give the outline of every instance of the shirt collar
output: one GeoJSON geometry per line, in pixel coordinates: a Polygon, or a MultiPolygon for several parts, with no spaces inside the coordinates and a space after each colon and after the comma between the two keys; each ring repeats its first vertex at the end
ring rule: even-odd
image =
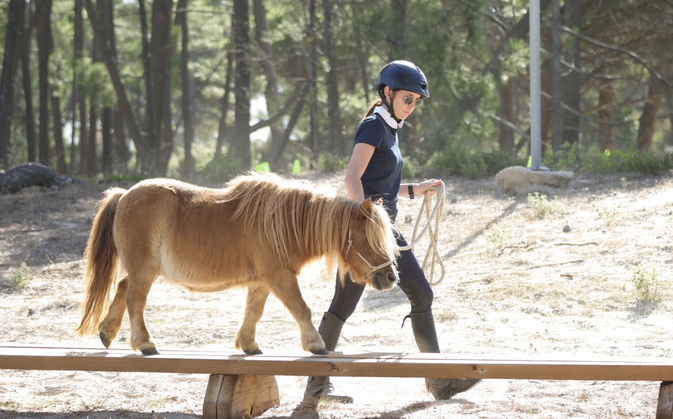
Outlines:
{"type": "Polygon", "coordinates": [[[404,124],[404,121],[397,122],[392,116],[388,110],[383,106],[376,106],[373,112],[378,114],[382,116],[383,120],[392,128],[397,129],[401,128],[404,124]]]}

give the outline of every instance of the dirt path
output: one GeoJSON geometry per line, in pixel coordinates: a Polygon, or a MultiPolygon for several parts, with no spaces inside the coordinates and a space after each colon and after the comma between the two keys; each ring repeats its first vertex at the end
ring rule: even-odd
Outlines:
{"type": "MultiPolygon", "coordinates": [[[[628,175],[602,177],[580,176],[556,196],[531,201],[502,194],[492,180],[445,179],[447,186],[440,251],[447,268],[447,278],[435,288],[434,312],[443,352],[455,354],[539,358],[603,358],[615,357],[671,359],[673,352],[673,285],[671,281],[673,205],[673,179],[669,176],[650,178],[628,175]],[[648,305],[639,301],[638,279],[642,290],[658,291],[658,300],[648,305]]],[[[96,338],[76,338],[73,331],[79,322],[79,305],[83,299],[82,255],[98,198],[107,186],[81,183],[59,191],[30,190],[0,198],[0,316],[3,320],[2,344],[102,347],[96,338]]],[[[424,391],[422,379],[336,378],[337,391],[355,396],[354,405],[320,404],[317,418],[654,418],[659,383],[587,382],[489,380],[451,401],[436,402],[424,391]]],[[[0,376],[0,418],[187,418],[200,417],[207,377],[195,375],[63,372],[5,371],[0,376]]],[[[146,318],[155,340],[160,348],[213,348],[231,351],[245,300],[243,289],[211,294],[194,294],[158,281],[149,297],[146,318]]],[[[345,352],[417,352],[409,325],[399,328],[410,307],[402,291],[379,292],[369,288],[355,313],[344,328],[338,349],[345,352]]],[[[265,353],[300,351],[297,328],[286,309],[271,297],[259,326],[258,340],[265,353]]],[[[313,310],[315,324],[329,304],[334,286],[331,276],[318,266],[307,269],[300,284],[306,301],[313,310]]],[[[264,418],[287,417],[303,396],[304,377],[278,377],[282,405],[266,412],[264,418]]],[[[402,202],[400,228],[410,234],[420,200],[402,202]]],[[[315,177],[318,186],[337,188],[342,174],[315,177]]],[[[124,324],[114,347],[127,347],[128,324],[124,324]]]]}

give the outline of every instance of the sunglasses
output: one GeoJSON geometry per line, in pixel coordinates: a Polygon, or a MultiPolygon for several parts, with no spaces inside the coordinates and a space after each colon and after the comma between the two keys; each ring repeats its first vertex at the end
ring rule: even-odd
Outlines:
{"type": "Polygon", "coordinates": [[[409,95],[405,95],[403,99],[405,106],[409,106],[413,103],[415,103],[415,107],[419,107],[422,104],[423,98],[421,97],[414,99],[414,97],[409,95]]]}

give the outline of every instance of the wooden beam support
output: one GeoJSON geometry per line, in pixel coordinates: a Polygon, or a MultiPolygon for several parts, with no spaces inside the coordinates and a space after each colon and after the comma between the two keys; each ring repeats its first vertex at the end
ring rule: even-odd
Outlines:
{"type": "Polygon", "coordinates": [[[673,381],[667,381],[661,383],[660,388],[657,409],[656,415],[656,419],[673,419],[673,381]]]}
{"type": "Polygon", "coordinates": [[[274,376],[264,375],[210,375],[203,407],[203,419],[221,419],[250,418],[260,415],[267,410],[280,404],[278,386],[274,376]]]}

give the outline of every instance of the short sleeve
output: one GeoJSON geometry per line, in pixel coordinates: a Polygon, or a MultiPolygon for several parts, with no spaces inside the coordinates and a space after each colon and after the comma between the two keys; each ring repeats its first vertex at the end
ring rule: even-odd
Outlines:
{"type": "Polygon", "coordinates": [[[359,143],[363,143],[371,145],[380,150],[386,132],[382,122],[372,115],[363,120],[361,124],[358,127],[355,137],[355,144],[359,143]]]}

